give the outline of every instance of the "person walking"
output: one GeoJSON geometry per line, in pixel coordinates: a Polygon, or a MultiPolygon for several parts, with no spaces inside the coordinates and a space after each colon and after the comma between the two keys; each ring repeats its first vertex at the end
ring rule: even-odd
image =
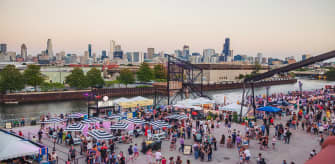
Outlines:
{"type": "Polygon", "coordinates": [[[75,163],[76,151],[76,150],[73,145],[72,145],[69,151],[69,161],[73,162],[72,161],[75,163]]]}

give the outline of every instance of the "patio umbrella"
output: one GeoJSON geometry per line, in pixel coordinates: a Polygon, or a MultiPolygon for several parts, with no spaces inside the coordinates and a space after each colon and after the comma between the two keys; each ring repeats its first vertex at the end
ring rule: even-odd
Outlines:
{"type": "Polygon", "coordinates": [[[179,120],[186,119],[189,117],[187,115],[181,114],[183,115],[173,114],[175,115],[171,115],[164,118],[173,119],[179,120]]]}
{"type": "Polygon", "coordinates": [[[105,120],[105,119],[98,117],[90,117],[91,120],[95,120],[97,122],[104,122],[105,120]]]}
{"type": "Polygon", "coordinates": [[[266,106],[264,107],[258,108],[256,109],[260,111],[273,112],[278,112],[282,110],[279,108],[274,107],[270,106],[266,106]]]}
{"type": "Polygon", "coordinates": [[[42,123],[47,124],[58,123],[66,121],[66,119],[54,118],[50,118],[50,119],[42,121],[39,122],[42,123]]]}
{"type": "Polygon", "coordinates": [[[109,119],[120,119],[124,116],[118,115],[112,115],[110,116],[106,117],[109,119]]]}
{"type": "Polygon", "coordinates": [[[89,135],[96,139],[97,140],[107,140],[115,138],[114,136],[113,138],[113,135],[106,132],[102,130],[91,130],[93,131],[89,131],[88,134],[89,135]]]}
{"type": "Polygon", "coordinates": [[[77,123],[70,125],[63,130],[65,131],[82,131],[84,129],[84,125],[80,123],[77,123]]]}
{"type": "Polygon", "coordinates": [[[129,118],[131,119],[127,119],[125,120],[133,123],[136,124],[143,124],[146,122],[144,120],[136,118],[129,118]]]}
{"type": "Polygon", "coordinates": [[[156,128],[160,128],[159,129],[166,127],[169,127],[169,124],[167,122],[160,120],[159,120],[149,123],[156,128]]]}
{"type": "Polygon", "coordinates": [[[112,130],[116,130],[121,129],[122,130],[127,129],[129,124],[122,122],[117,122],[117,123],[111,126],[110,129],[112,130]]]}
{"type": "Polygon", "coordinates": [[[93,123],[91,124],[98,122],[97,120],[91,119],[87,119],[80,121],[85,124],[90,124],[93,123]]]}
{"type": "Polygon", "coordinates": [[[66,117],[69,118],[75,118],[76,119],[77,118],[81,118],[82,114],[78,113],[74,113],[70,114],[66,117]]]}

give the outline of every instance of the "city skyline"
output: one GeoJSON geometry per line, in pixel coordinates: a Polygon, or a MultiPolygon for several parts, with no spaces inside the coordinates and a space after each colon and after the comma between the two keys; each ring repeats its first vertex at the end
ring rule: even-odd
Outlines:
{"type": "Polygon", "coordinates": [[[264,0],[254,1],[218,1],[214,0],[209,2],[199,1],[160,1],[148,0],[137,2],[127,0],[121,1],[75,1],[46,1],[34,0],[30,1],[2,0],[0,4],[1,13],[0,18],[3,22],[0,32],[0,43],[6,43],[9,51],[19,52],[22,44],[27,45],[28,53],[35,55],[46,49],[46,40],[51,37],[53,44],[53,53],[64,51],[82,55],[87,48],[87,44],[92,44],[92,51],[98,54],[103,50],[109,51],[110,40],[114,40],[123,47],[124,51],[139,51],[144,52],[149,48],[155,48],[155,52],[163,51],[172,53],[177,49],[182,49],[184,45],[188,45],[191,52],[201,52],[205,49],[211,48],[221,52],[226,36],[231,39],[231,48],[235,54],[245,54],[255,56],[259,51],[268,57],[297,56],[308,53],[314,55],[335,49],[335,26],[333,10],[335,2],[330,0],[319,2],[311,0],[304,1],[304,3],[286,0],[282,1],[268,2],[264,0]]]}

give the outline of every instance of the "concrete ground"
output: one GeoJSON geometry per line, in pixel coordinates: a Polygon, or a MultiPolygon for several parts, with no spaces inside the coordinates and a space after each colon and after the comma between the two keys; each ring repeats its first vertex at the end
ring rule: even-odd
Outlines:
{"type": "MultiPolygon", "coordinates": [[[[275,150],[271,150],[263,151],[259,150],[259,143],[255,140],[251,140],[250,147],[249,149],[251,153],[252,157],[250,163],[252,164],[256,164],[256,159],[259,153],[262,153],[268,164],[281,164],[284,159],[289,163],[293,161],[297,164],[303,164],[308,158],[310,152],[314,149],[318,152],[320,151],[320,147],[317,140],[317,136],[308,134],[300,129],[297,130],[292,130],[292,135],[291,139],[290,144],[285,144],[281,141],[277,141],[275,150]]],[[[218,146],[218,150],[213,152],[213,159],[210,163],[217,164],[221,163],[230,164],[238,164],[239,158],[237,148],[232,148],[222,147],[218,146]]],[[[193,155],[189,155],[187,156],[177,151],[169,151],[169,141],[163,141],[161,151],[163,156],[167,159],[172,156],[176,159],[177,155],[181,157],[184,164],[188,158],[192,164],[204,163],[199,160],[195,160],[193,155]]],[[[69,147],[62,144],[56,144],[56,152],[59,157],[59,163],[65,163],[68,157],[67,154],[69,147]]],[[[39,126],[27,126],[25,127],[20,127],[13,129],[17,133],[21,129],[26,137],[29,131],[31,132],[30,136],[36,135],[38,130],[39,126]]],[[[222,134],[225,134],[227,140],[227,128],[222,126],[219,128],[215,128],[214,134],[219,144],[222,134]]],[[[122,151],[127,155],[129,144],[116,144],[116,152],[122,151]]],[[[146,156],[140,152],[140,156],[137,160],[127,163],[140,164],[147,164],[146,156]]],[[[52,150],[53,145],[52,140],[43,135],[43,144],[49,147],[49,151],[52,150]]],[[[133,144],[137,143],[140,149],[141,143],[145,137],[141,136],[133,140],[133,144]]],[[[244,133],[244,126],[237,124],[232,124],[232,129],[237,129],[244,133]]],[[[85,163],[85,156],[78,156],[78,163],[85,163]]],[[[193,140],[185,139],[185,145],[189,144],[193,144],[193,140]]],[[[274,128],[270,128],[270,136],[273,136],[274,132],[274,128]]],[[[78,151],[80,150],[79,146],[75,146],[78,151]]],[[[179,141],[177,141],[177,147],[179,147],[179,141]]],[[[284,121],[285,119],[281,120],[284,121]]]]}

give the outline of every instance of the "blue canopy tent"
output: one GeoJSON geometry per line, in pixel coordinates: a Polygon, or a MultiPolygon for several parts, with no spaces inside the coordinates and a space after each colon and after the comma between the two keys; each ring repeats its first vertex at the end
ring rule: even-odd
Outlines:
{"type": "Polygon", "coordinates": [[[281,109],[276,107],[268,106],[264,106],[266,107],[257,108],[256,110],[260,111],[271,112],[277,112],[281,111],[281,109]]]}

